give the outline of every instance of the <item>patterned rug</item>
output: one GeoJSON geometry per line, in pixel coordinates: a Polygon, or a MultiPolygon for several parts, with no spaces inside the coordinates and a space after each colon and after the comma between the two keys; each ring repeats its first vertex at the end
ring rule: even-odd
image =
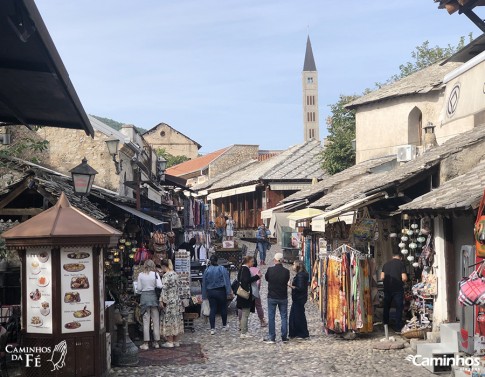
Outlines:
{"type": "Polygon", "coordinates": [[[181,344],[180,347],[169,348],[151,349],[144,351],[140,351],[139,356],[139,362],[138,366],[147,366],[170,365],[184,365],[196,363],[203,363],[207,360],[202,350],[201,343],[190,343],[188,344],[181,344]]]}

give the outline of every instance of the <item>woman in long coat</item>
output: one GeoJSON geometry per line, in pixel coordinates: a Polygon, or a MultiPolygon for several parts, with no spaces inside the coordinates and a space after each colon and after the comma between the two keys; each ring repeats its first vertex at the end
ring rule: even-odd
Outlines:
{"type": "Polygon", "coordinates": [[[242,310],[242,314],[240,324],[241,333],[240,336],[242,338],[247,338],[251,336],[248,333],[248,321],[250,312],[255,312],[255,304],[254,297],[252,294],[252,290],[251,286],[253,282],[259,280],[261,277],[261,271],[258,275],[251,276],[250,267],[252,267],[254,263],[254,256],[245,256],[241,267],[238,274],[238,280],[241,288],[250,293],[249,298],[247,299],[238,295],[236,303],[237,303],[237,308],[242,310]]]}
{"type": "Polygon", "coordinates": [[[308,294],[308,290],[309,274],[305,271],[305,266],[302,261],[296,260],[293,265],[293,270],[297,273],[293,279],[291,284],[288,284],[292,291],[292,304],[289,319],[289,338],[308,338],[309,334],[305,312],[305,303],[307,302],[308,294]]]}
{"type": "Polygon", "coordinates": [[[168,348],[177,347],[180,345],[178,336],[184,333],[183,314],[184,309],[182,305],[182,301],[180,297],[180,285],[177,273],[173,269],[172,264],[170,260],[165,259],[161,261],[161,267],[164,274],[162,278],[162,292],[160,296],[161,317],[160,320],[160,333],[168,340],[161,345],[168,348]]]}

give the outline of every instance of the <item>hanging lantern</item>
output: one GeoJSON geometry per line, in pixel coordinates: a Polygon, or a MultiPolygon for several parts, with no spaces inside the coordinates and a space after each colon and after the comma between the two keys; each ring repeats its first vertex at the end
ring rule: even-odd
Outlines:
{"type": "Polygon", "coordinates": [[[419,263],[417,262],[415,262],[411,265],[415,268],[419,267],[419,263]]]}
{"type": "Polygon", "coordinates": [[[414,223],[412,225],[411,223],[411,228],[414,229],[418,229],[419,228],[418,224],[414,223]]]}
{"type": "Polygon", "coordinates": [[[412,241],[409,245],[410,250],[411,249],[415,249],[417,248],[417,244],[413,242],[412,241]]]}
{"type": "Polygon", "coordinates": [[[408,255],[407,260],[411,262],[412,261],[414,261],[414,256],[410,255],[408,255]]]}
{"type": "Polygon", "coordinates": [[[120,239],[119,242],[120,244],[124,244],[126,240],[124,239],[120,239]]]}
{"type": "Polygon", "coordinates": [[[120,258],[114,258],[113,261],[115,263],[119,263],[120,262],[120,258]]]}
{"type": "Polygon", "coordinates": [[[402,242],[398,244],[399,248],[403,249],[406,245],[404,242],[402,242]]]}
{"type": "Polygon", "coordinates": [[[120,245],[119,248],[120,250],[124,250],[125,246],[124,245],[120,245]]]}
{"type": "Polygon", "coordinates": [[[406,255],[410,252],[406,249],[402,249],[401,252],[403,255],[406,255]]]}
{"type": "Polygon", "coordinates": [[[406,234],[409,236],[412,236],[414,233],[414,231],[412,230],[408,230],[406,234]]]}
{"type": "Polygon", "coordinates": [[[130,259],[133,259],[135,254],[134,253],[130,253],[129,256],[130,259]]]}
{"type": "Polygon", "coordinates": [[[389,236],[391,238],[396,238],[397,237],[397,233],[390,233],[389,236]]]}
{"type": "Polygon", "coordinates": [[[419,236],[417,239],[418,242],[420,243],[424,243],[426,239],[424,238],[426,237],[419,236]]]}
{"type": "Polygon", "coordinates": [[[407,234],[408,229],[407,228],[403,228],[401,231],[402,234],[407,234]]]}
{"type": "Polygon", "coordinates": [[[125,244],[127,246],[131,246],[132,243],[130,241],[126,241],[125,244]]]}
{"type": "Polygon", "coordinates": [[[414,232],[415,235],[419,235],[420,232],[419,229],[415,229],[414,232]]]}
{"type": "Polygon", "coordinates": [[[401,240],[404,242],[408,241],[408,237],[407,236],[403,236],[402,235],[401,240]]]}

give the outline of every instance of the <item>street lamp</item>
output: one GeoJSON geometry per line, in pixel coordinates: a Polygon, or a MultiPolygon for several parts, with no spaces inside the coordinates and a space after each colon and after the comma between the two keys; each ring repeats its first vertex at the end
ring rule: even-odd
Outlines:
{"type": "Polygon", "coordinates": [[[120,140],[118,138],[112,137],[105,141],[108,148],[109,154],[112,156],[114,164],[115,164],[116,174],[119,175],[121,170],[122,170],[122,160],[118,161],[117,162],[116,157],[118,153],[120,140]]]}
{"type": "Polygon", "coordinates": [[[98,172],[89,165],[87,163],[87,159],[83,157],[82,163],[70,170],[72,176],[74,191],[77,195],[84,196],[89,195],[95,176],[98,172]]]}
{"type": "Polygon", "coordinates": [[[159,156],[157,160],[157,172],[160,183],[161,182],[165,180],[165,172],[167,165],[167,160],[162,157],[164,156],[159,156]]]}

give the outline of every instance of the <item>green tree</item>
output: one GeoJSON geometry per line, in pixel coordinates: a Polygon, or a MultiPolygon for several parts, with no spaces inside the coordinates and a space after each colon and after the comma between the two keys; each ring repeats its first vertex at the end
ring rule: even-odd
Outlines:
{"type": "Polygon", "coordinates": [[[191,159],[187,157],[182,155],[183,156],[174,156],[167,152],[165,148],[158,148],[156,151],[157,156],[162,156],[166,161],[167,159],[167,168],[174,166],[186,161],[190,160],[191,159]]]}
{"type": "Polygon", "coordinates": [[[340,95],[339,100],[336,104],[330,105],[332,115],[326,119],[329,134],[326,140],[326,144],[321,156],[322,158],[322,167],[327,173],[332,175],[346,169],[355,164],[355,152],[352,146],[352,140],[355,139],[355,114],[354,110],[349,110],[345,108],[346,104],[358,98],[358,96],[350,96],[340,95]]]}

